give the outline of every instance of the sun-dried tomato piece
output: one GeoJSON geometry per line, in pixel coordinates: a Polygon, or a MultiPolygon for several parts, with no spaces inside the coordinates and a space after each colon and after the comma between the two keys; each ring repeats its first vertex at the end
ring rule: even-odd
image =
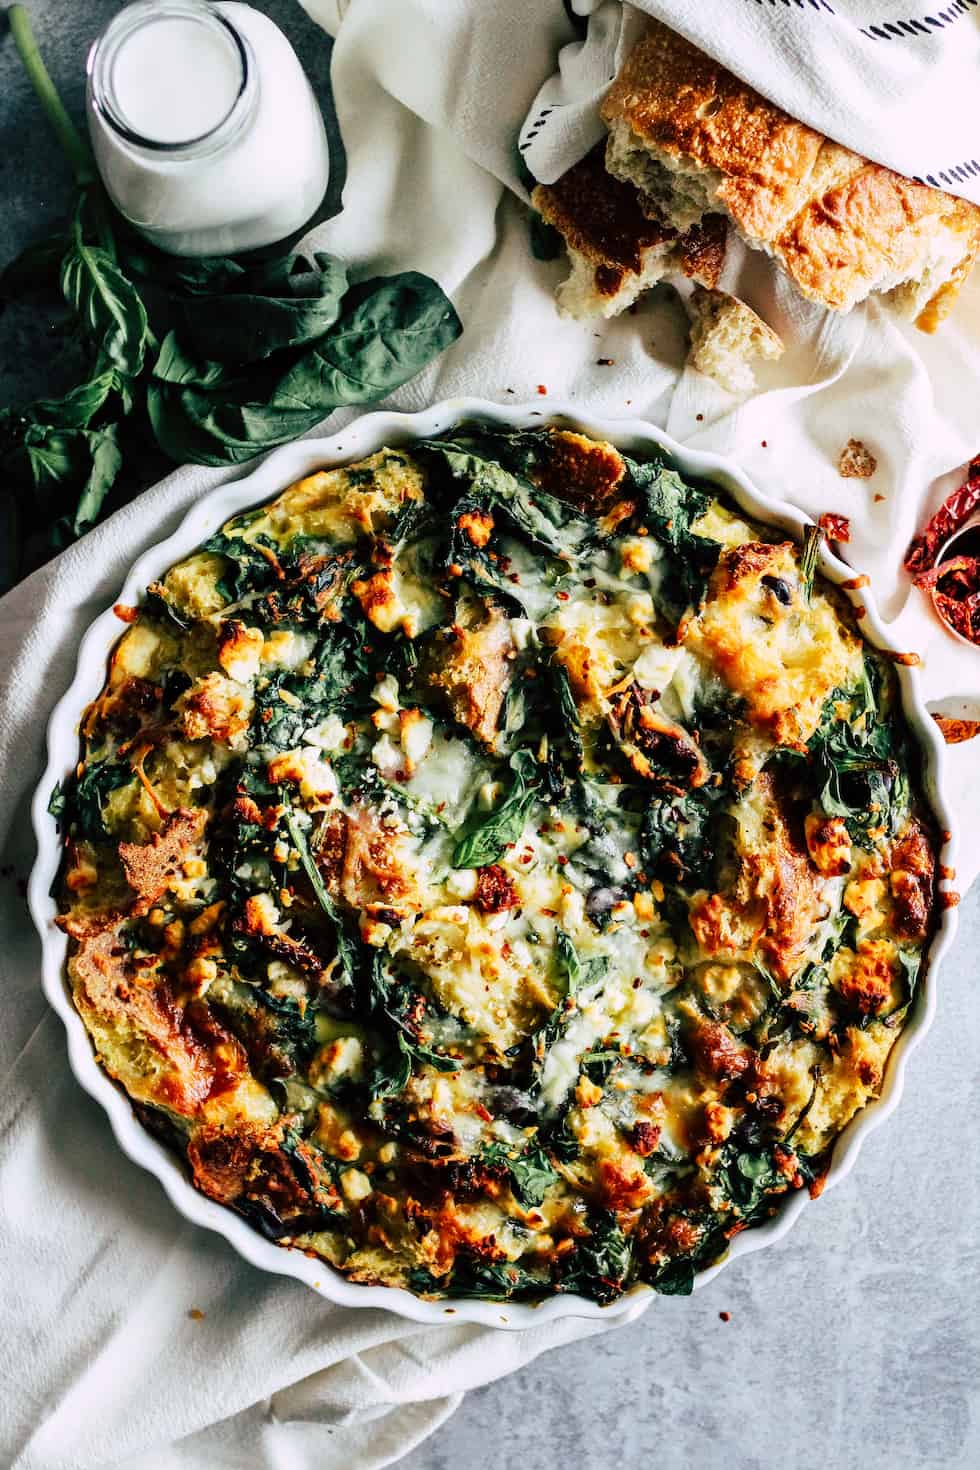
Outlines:
{"type": "Polygon", "coordinates": [[[905,561],[905,568],[915,577],[934,568],[939,548],[968,518],[980,503],[980,455],[971,462],[965,482],[949,495],[921,532],[910,544],[905,561]]]}
{"type": "Polygon", "coordinates": [[[961,636],[980,645],[980,558],[961,556],[953,558],[916,576],[916,585],[929,593],[937,613],[948,626],[961,636]]]}
{"type": "Polygon", "coordinates": [[[818,519],[818,524],[827,539],[844,545],[850,541],[851,529],[849,517],[834,513],[824,513],[818,519]]]}

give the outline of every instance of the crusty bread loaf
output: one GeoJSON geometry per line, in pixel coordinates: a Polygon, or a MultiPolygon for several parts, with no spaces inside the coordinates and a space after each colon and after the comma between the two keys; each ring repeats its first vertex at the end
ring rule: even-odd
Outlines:
{"type": "Polygon", "coordinates": [[[690,346],[687,360],[689,365],[710,376],[731,393],[748,393],[756,386],[750,362],[754,358],[772,360],[780,357],[784,349],[781,339],[750,307],[725,292],[696,287],[686,302],[691,321],[690,346]]]}
{"type": "Polygon", "coordinates": [[[604,100],[602,115],[609,131],[605,167],[619,179],[637,186],[644,211],[683,232],[709,212],[723,211],[749,246],[765,250],[781,265],[804,296],[835,310],[847,310],[874,292],[890,294],[892,305],[930,332],[947,313],[980,248],[980,209],[963,200],[913,181],[865,159],[792,118],[661,23],[651,20],[604,100]]]}
{"type": "Polygon", "coordinates": [[[531,199],[539,213],[563,235],[572,268],[571,276],[558,288],[557,297],[561,311],[576,317],[612,317],[627,308],[641,292],[660,281],[668,273],[681,273],[708,287],[716,286],[724,261],[727,224],[720,214],[708,215],[682,232],[644,212],[635,188],[610,176],[604,165],[605,144],[601,144],[551,186],[537,185],[531,199]]]}

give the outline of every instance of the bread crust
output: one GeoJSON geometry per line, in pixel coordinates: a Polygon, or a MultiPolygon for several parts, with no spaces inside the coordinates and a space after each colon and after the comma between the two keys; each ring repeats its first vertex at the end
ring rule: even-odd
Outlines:
{"type": "Polygon", "coordinates": [[[980,247],[980,210],[967,201],[912,181],[837,144],[787,114],[661,23],[652,20],[606,96],[601,113],[611,133],[644,149],[669,172],[698,177],[714,206],[724,209],[749,244],[767,250],[783,266],[804,296],[837,310],[846,310],[868,295],[927,275],[937,256],[948,263],[937,289],[923,302],[915,301],[915,315],[928,331],[946,314],[980,247]]]}
{"type": "Polygon", "coordinates": [[[606,172],[604,143],[599,145],[551,185],[538,185],[532,193],[532,203],[545,220],[559,230],[569,251],[578,253],[592,270],[592,291],[599,300],[610,301],[650,272],[651,261],[662,260],[664,272],[674,268],[708,287],[716,285],[724,265],[727,225],[722,215],[712,214],[680,235],[676,229],[644,212],[637,189],[606,172]]]}

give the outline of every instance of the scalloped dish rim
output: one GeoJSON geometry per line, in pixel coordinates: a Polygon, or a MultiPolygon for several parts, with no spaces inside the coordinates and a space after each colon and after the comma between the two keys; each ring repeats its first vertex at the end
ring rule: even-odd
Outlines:
{"type": "MultiPolygon", "coordinates": [[[[75,673],[69,689],[54,707],[46,732],[47,762],[31,806],[38,851],[28,886],[29,908],[42,944],[43,991],[66,1027],[70,1065],[78,1082],[106,1111],[117,1141],[129,1158],[154,1175],[177,1210],[191,1222],[218,1233],[252,1265],[305,1282],[327,1300],[341,1306],[383,1309],[423,1324],[472,1323],[516,1331],[566,1317],[610,1321],[635,1319],[657,1294],[641,1283],[606,1307],[573,1294],[550,1296],[535,1304],[458,1299],[423,1300],[401,1287],[354,1284],[323,1260],[268,1242],[239,1216],[195,1190],[174,1155],[142,1128],[126,1095],[98,1064],[83,1024],[71,1001],[65,971],[67,937],[55,925],[57,906],[51,895],[61,853],[56,823],[46,810],[52,788],[76,765],[80,714],[103,686],[108,653],[122,632],[113,606],[138,603],[144,587],[193,550],[231,516],[272,497],[313,470],[366,457],[390,441],[402,445],[443,432],[462,419],[481,417],[512,428],[558,423],[633,451],[652,446],[670,453],[682,471],[719,484],[750,515],[799,539],[810,518],[789,504],[761,493],[730,458],[687,449],[644,420],[590,415],[569,403],[501,405],[477,398],[453,398],[417,413],[378,411],[361,416],[335,435],[299,440],[274,450],[242,477],[217,487],[192,504],[175,533],[144,552],[134,563],[112,605],[91,623],[81,640],[75,673]]],[[[890,1054],[882,1094],[860,1111],[835,1142],[825,1188],[840,1182],[852,1170],[864,1139],[890,1116],[901,1098],[907,1064],[935,1016],[938,966],[956,934],[956,906],[948,902],[941,910],[929,951],[928,967],[909,1020],[890,1054]]],[[[916,668],[897,665],[904,714],[923,752],[922,788],[944,839],[939,855],[940,872],[951,873],[955,856],[955,824],[942,794],[946,747],[920,693],[916,668]]],[[[818,569],[858,607],[862,607],[861,634],[884,651],[897,652],[867,587],[853,588],[858,572],[822,546],[818,569]]],[[[736,1236],[725,1258],[696,1276],[695,1289],[702,1287],[732,1260],[781,1240],[810,1201],[805,1189],[790,1196],[771,1221],[736,1236]]]]}

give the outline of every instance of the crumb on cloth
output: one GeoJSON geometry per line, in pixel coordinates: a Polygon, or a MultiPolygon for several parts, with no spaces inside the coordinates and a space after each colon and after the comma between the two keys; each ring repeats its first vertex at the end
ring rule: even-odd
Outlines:
{"type": "Polygon", "coordinates": [[[851,437],[841,451],[838,460],[838,471],[841,477],[867,479],[874,475],[877,468],[877,461],[875,457],[860,440],[851,437]]]}

